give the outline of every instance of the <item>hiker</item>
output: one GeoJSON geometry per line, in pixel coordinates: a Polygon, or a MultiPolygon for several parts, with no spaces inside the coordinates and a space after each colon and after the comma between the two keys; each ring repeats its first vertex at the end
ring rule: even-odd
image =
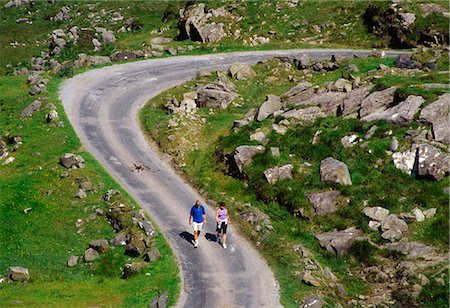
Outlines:
{"type": "Polygon", "coordinates": [[[203,229],[203,225],[206,224],[206,216],[205,209],[198,199],[196,201],[195,205],[191,208],[190,212],[189,221],[189,225],[192,225],[194,233],[194,248],[198,248],[199,238],[200,233],[203,229]]]}
{"type": "Polygon", "coordinates": [[[227,209],[224,202],[221,202],[219,206],[220,207],[216,209],[216,214],[215,218],[217,223],[217,227],[216,231],[217,233],[216,238],[218,242],[220,238],[220,236],[222,236],[222,238],[221,243],[224,249],[227,249],[226,241],[227,237],[227,227],[230,222],[230,220],[227,209]]]}

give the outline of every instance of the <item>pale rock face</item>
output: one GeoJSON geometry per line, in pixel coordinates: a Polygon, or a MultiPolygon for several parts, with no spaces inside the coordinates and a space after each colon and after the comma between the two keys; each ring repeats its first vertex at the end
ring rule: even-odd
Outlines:
{"type": "Polygon", "coordinates": [[[389,214],[389,210],[381,207],[367,207],[363,209],[363,213],[370,218],[375,221],[377,221],[379,222],[386,218],[389,214]]]}
{"type": "Polygon", "coordinates": [[[420,222],[425,220],[425,216],[423,212],[418,208],[414,208],[412,212],[415,217],[416,221],[420,222]]]}
{"type": "Polygon", "coordinates": [[[354,134],[348,136],[344,136],[341,140],[341,144],[346,148],[349,148],[354,146],[358,141],[358,135],[354,134]]]}
{"type": "Polygon", "coordinates": [[[269,169],[263,172],[268,183],[272,185],[276,183],[277,181],[287,179],[292,179],[292,175],[293,165],[289,164],[287,164],[287,165],[274,167],[269,169]]]}

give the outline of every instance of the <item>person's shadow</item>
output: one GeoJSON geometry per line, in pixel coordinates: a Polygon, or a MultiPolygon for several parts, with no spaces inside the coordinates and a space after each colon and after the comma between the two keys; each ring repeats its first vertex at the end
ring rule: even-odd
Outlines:
{"type": "Polygon", "coordinates": [[[193,246],[194,238],[193,234],[189,233],[190,232],[182,231],[184,232],[180,233],[180,237],[184,239],[189,243],[193,246]]]}
{"type": "Polygon", "coordinates": [[[205,236],[205,237],[208,241],[215,242],[217,241],[217,236],[214,234],[210,233],[206,233],[205,236]]]}

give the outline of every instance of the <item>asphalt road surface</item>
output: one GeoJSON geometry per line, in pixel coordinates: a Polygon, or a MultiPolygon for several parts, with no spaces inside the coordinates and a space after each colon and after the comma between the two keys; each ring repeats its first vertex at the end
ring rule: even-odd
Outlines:
{"type": "Polygon", "coordinates": [[[69,119],[83,144],[150,215],[172,247],[181,268],[181,293],[177,307],[280,307],[279,287],[273,273],[264,260],[249,242],[239,235],[232,226],[229,230],[228,250],[224,250],[219,244],[208,240],[205,235],[214,233],[214,209],[205,205],[208,222],[201,236],[199,248],[195,249],[190,241],[192,231],[188,223],[189,210],[199,195],[164,162],[159,158],[155,150],[149,145],[141,131],[137,115],[140,108],[151,98],[166,90],[193,78],[198,69],[207,70],[225,69],[234,62],[253,63],[275,56],[294,55],[308,53],[312,59],[330,58],[332,54],[349,57],[355,54],[362,56],[367,55],[370,51],[342,50],[285,50],[279,51],[240,52],[197,56],[182,56],[120,64],[88,71],[64,82],[60,90],[60,96],[69,119]],[[132,164],[140,164],[150,167],[142,172],[131,172],[132,164]]]}

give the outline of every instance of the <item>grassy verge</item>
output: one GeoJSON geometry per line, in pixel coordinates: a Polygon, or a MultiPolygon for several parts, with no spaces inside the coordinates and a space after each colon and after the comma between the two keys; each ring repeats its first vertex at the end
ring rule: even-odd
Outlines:
{"type": "Polygon", "coordinates": [[[56,78],[51,79],[43,104],[50,102],[56,105],[64,127],[44,123],[44,115],[49,111],[44,109],[35,113],[32,118],[20,119],[20,113],[34,98],[29,96],[25,77],[0,77],[1,107],[0,128],[3,135],[23,137],[23,145],[13,154],[15,161],[7,165],[0,165],[0,216],[0,273],[4,274],[8,266],[28,267],[32,282],[25,284],[0,283],[1,305],[9,305],[70,307],[89,306],[143,306],[160,293],[167,289],[171,305],[175,303],[179,290],[178,268],[170,248],[161,235],[155,239],[162,256],[160,260],[152,262],[143,272],[127,280],[121,279],[121,271],[125,263],[139,260],[124,256],[124,248],[113,248],[90,265],[80,262],[76,267],[70,268],[65,264],[70,255],[82,256],[91,240],[102,238],[111,239],[114,233],[105,216],[108,206],[101,198],[107,188],[118,188],[121,192],[122,198],[137,206],[90,154],[84,151],[64,112],[57,95],[58,85],[61,80],[56,78]],[[66,169],[59,165],[59,156],[68,152],[81,155],[86,161],[86,168],[71,171],[66,178],[59,178],[66,169]],[[74,197],[81,179],[89,179],[96,189],[84,199],[78,199],[74,197]],[[81,231],[76,226],[77,220],[90,218],[81,231]],[[100,209],[104,215],[90,216],[100,209]],[[23,210],[27,208],[32,208],[27,212],[23,210]]]}
{"type": "MultiPolygon", "coordinates": [[[[258,77],[247,81],[233,81],[240,96],[236,103],[223,110],[197,109],[197,116],[206,119],[205,124],[200,124],[198,129],[192,128],[197,125],[195,121],[188,123],[184,129],[178,129],[167,125],[172,116],[163,108],[169,98],[182,99],[182,94],[194,90],[196,85],[211,82],[215,77],[200,77],[165,92],[151,100],[141,111],[141,121],[147,132],[159,145],[164,152],[169,153],[191,183],[214,200],[225,200],[241,230],[254,241],[274,271],[281,286],[281,301],[287,307],[297,307],[300,300],[316,289],[302,283],[296,274],[305,268],[300,255],[292,250],[293,244],[301,244],[310,250],[323,267],[327,266],[337,275],[347,292],[340,300],[356,297],[360,294],[370,294],[370,286],[353,274],[353,270],[363,265],[373,264],[373,256],[384,252],[368,247],[355,247],[349,255],[337,258],[321,249],[314,237],[314,233],[336,229],[340,230],[353,226],[363,229],[371,240],[380,244],[386,243],[378,234],[367,227],[368,220],[362,213],[363,205],[387,207],[392,213],[408,212],[418,205],[423,209],[436,207],[438,213],[434,219],[410,225],[409,239],[425,242],[445,251],[448,247],[448,197],[443,189],[449,185],[448,178],[438,183],[417,180],[397,170],[386,153],[389,149],[391,137],[396,136],[401,148],[407,146],[406,131],[418,127],[414,123],[408,126],[396,126],[383,121],[372,123],[361,122],[357,120],[331,117],[320,119],[310,125],[296,126],[283,135],[273,132],[269,133],[265,152],[255,156],[252,163],[245,169],[248,179],[244,181],[228,176],[228,168],[223,159],[224,155],[232,153],[237,146],[259,144],[248,137],[257,129],[271,129],[270,121],[254,122],[240,129],[232,129],[233,121],[240,119],[251,108],[256,108],[264,101],[267,94],[281,95],[303,78],[317,85],[340,78],[345,64],[337,71],[309,76],[303,76],[301,71],[287,68],[283,63],[273,61],[253,66],[258,77]],[[344,161],[348,165],[353,181],[353,186],[342,186],[322,183],[319,179],[319,161],[329,156],[344,161]],[[341,190],[340,208],[337,212],[323,217],[313,217],[311,207],[304,194],[330,189],[341,190]],[[248,203],[269,215],[274,229],[270,236],[262,241],[252,226],[239,220],[239,214],[248,203]],[[295,170],[293,179],[281,181],[270,187],[261,174],[268,168],[287,163],[294,164],[295,170]],[[374,124],[380,127],[363,148],[358,145],[350,149],[345,149],[340,142],[341,137],[354,133],[364,140],[364,136],[374,124]],[[317,130],[322,131],[319,143],[312,146],[310,142],[317,130]],[[282,156],[276,158],[270,154],[270,147],[279,147],[282,156]],[[302,208],[307,219],[299,219],[291,215],[302,208]]],[[[369,58],[351,60],[360,70],[354,74],[363,78],[381,73],[375,70],[381,64],[393,66],[394,60],[369,58]]],[[[407,77],[375,77],[379,84],[400,86],[399,91],[407,87],[407,77]]],[[[429,73],[426,82],[448,83],[448,79],[437,73],[429,73]]],[[[439,94],[433,90],[420,89],[420,93],[430,102],[439,94]]],[[[422,77],[410,77],[412,81],[423,82],[422,77]]],[[[326,297],[329,303],[336,303],[337,298],[326,297]]]]}

